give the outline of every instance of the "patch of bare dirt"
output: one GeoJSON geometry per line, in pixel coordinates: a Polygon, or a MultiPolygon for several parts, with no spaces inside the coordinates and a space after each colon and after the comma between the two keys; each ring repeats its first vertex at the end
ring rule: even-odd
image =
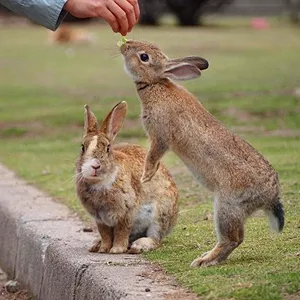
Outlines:
{"type": "Polygon", "coordinates": [[[43,135],[47,132],[47,128],[40,122],[4,122],[0,123],[0,136],[7,138],[21,137],[28,138],[43,135]]]}
{"type": "MultiPolygon", "coordinates": [[[[233,117],[234,118],[240,121],[257,121],[263,118],[280,117],[284,117],[286,116],[291,112],[287,110],[282,108],[281,108],[258,112],[249,112],[249,111],[234,107],[228,107],[222,111],[222,114],[233,117]]],[[[296,108],[295,111],[299,113],[300,112],[300,108],[296,108]]]]}
{"type": "MultiPolygon", "coordinates": [[[[31,138],[43,136],[53,134],[55,129],[51,126],[47,126],[41,122],[33,121],[31,122],[0,122],[0,137],[11,138],[20,137],[25,138],[31,138]]],[[[83,129],[83,125],[74,123],[74,124],[67,125],[64,127],[64,131],[71,132],[79,132],[83,129]]],[[[58,130],[60,131],[63,129],[59,128],[58,130]]]]}
{"type": "Polygon", "coordinates": [[[264,134],[268,136],[273,136],[290,137],[300,137],[300,130],[294,129],[279,129],[275,130],[269,131],[264,131],[264,134]]]}
{"type": "Polygon", "coordinates": [[[258,134],[262,136],[287,137],[300,137],[300,130],[298,129],[290,129],[286,128],[286,129],[266,130],[266,129],[262,127],[250,126],[235,126],[231,127],[232,132],[243,134],[258,134]]]}
{"type": "Polygon", "coordinates": [[[295,90],[291,89],[282,89],[276,90],[278,89],[272,89],[274,90],[256,91],[237,91],[226,94],[227,97],[231,97],[240,98],[250,96],[255,96],[274,95],[295,95],[295,90]]]}
{"type": "MultiPolygon", "coordinates": [[[[248,122],[250,125],[252,121],[253,122],[258,121],[264,118],[280,118],[288,115],[289,111],[282,108],[268,111],[256,112],[249,112],[249,111],[234,107],[229,107],[222,111],[223,115],[229,116],[239,121],[248,122]]],[[[245,126],[234,126],[230,128],[235,132],[240,133],[250,134],[255,133],[255,134],[259,133],[260,135],[269,136],[292,137],[300,137],[300,129],[291,129],[287,128],[274,130],[267,130],[262,126],[257,126],[247,125],[245,126]]],[[[300,107],[295,109],[300,114],[300,107]]]]}
{"type": "Polygon", "coordinates": [[[251,121],[255,119],[258,120],[259,118],[255,116],[251,113],[245,110],[240,109],[235,107],[228,107],[222,111],[222,114],[229,116],[241,121],[251,121]]]}
{"type": "Polygon", "coordinates": [[[299,291],[294,294],[286,295],[282,298],[285,300],[300,300],[300,291],[299,291]]]}
{"type": "MultiPolygon", "coordinates": [[[[200,298],[195,294],[187,290],[182,288],[177,282],[175,278],[167,274],[166,273],[161,267],[155,264],[151,264],[147,271],[144,272],[139,276],[144,277],[151,279],[153,283],[157,282],[165,285],[174,287],[174,292],[166,294],[165,293],[164,300],[199,300],[200,298]]],[[[151,285],[148,290],[151,291],[151,285]]]]}
{"type": "Polygon", "coordinates": [[[36,130],[40,130],[45,128],[45,127],[41,122],[33,121],[31,122],[1,122],[0,125],[0,130],[1,130],[14,127],[23,128],[31,128],[36,130]]]}

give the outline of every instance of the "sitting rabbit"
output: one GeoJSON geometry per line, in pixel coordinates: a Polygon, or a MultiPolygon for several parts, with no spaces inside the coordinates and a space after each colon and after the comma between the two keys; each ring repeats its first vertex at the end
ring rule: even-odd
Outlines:
{"type": "Polygon", "coordinates": [[[95,218],[101,238],[101,240],[90,249],[91,252],[128,253],[139,253],[157,248],[162,240],[172,229],[176,223],[178,211],[178,192],[172,177],[164,166],[160,167],[150,184],[142,185],[140,180],[147,151],[137,145],[123,144],[113,144],[115,138],[122,126],[126,115],[127,106],[126,102],[120,102],[110,112],[99,127],[96,117],[86,104],[85,109],[85,120],[82,150],[76,164],[76,187],[78,196],[86,210],[95,218]]]}
{"type": "Polygon", "coordinates": [[[151,141],[151,145],[146,158],[142,182],[149,182],[159,167],[159,161],[169,148],[177,154],[197,179],[214,194],[214,221],[218,242],[214,248],[192,262],[192,267],[214,265],[226,259],[231,252],[242,243],[244,235],[244,225],[246,218],[259,209],[263,209],[270,219],[272,227],[277,231],[281,231],[284,225],[284,214],[283,207],[280,201],[280,187],[277,173],[266,159],[250,145],[228,129],[205,109],[195,96],[189,92],[183,87],[176,84],[173,80],[187,80],[199,77],[202,69],[208,69],[208,62],[203,58],[192,56],[176,59],[170,59],[155,45],[145,42],[130,40],[123,42],[120,48],[125,64],[125,69],[135,83],[142,105],[142,121],[151,141]]]}

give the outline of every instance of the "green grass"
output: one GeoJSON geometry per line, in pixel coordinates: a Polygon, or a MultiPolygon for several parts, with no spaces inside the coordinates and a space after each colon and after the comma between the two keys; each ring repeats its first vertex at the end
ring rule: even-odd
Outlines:
{"type": "Polygon", "coordinates": [[[155,260],[172,273],[176,275],[181,283],[191,288],[198,293],[209,298],[221,297],[243,299],[281,299],[283,293],[294,293],[300,289],[299,259],[296,255],[299,251],[299,236],[300,232],[299,205],[300,184],[298,180],[300,176],[299,161],[299,139],[294,138],[284,139],[276,137],[266,138],[248,138],[249,141],[267,155],[267,157],[271,160],[281,176],[281,181],[284,192],[284,200],[287,223],[283,233],[278,236],[270,233],[266,219],[263,215],[258,214],[248,221],[246,226],[245,241],[230,257],[225,264],[216,267],[200,269],[189,269],[189,263],[200,254],[209,250],[214,246],[213,231],[213,225],[211,219],[205,220],[206,212],[212,212],[211,202],[199,203],[195,194],[194,205],[189,205],[190,198],[182,201],[180,221],[172,236],[166,240],[162,248],[154,252],[147,254],[148,258],[155,260]]]}
{"type": "MultiPolygon", "coordinates": [[[[268,299],[281,299],[300,290],[300,238],[300,99],[294,95],[294,89],[300,87],[299,55],[300,51],[299,29],[292,27],[283,20],[270,19],[270,30],[256,31],[251,29],[249,19],[211,20],[213,27],[187,29],[165,26],[158,29],[136,27],[130,37],[156,42],[169,56],[200,55],[209,60],[211,66],[199,79],[184,84],[196,94],[205,106],[229,127],[238,132],[268,158],[279,173],[283,191],[283,201],[286,212],[286,227],[279,237],[269,233],[266,217],[258,213],[247,222],[245,241],[222,265],[203,269],[189,269],[191,261],[214,246],[215,239],[211,217],[212,210],[211,195],[196,183],[177,157],[169,153],[164,159],[174,176],[180,190],[180,214],[178,224],[173,233],[164,242],[161,248],[146,255],[150,259],[160,264],[182,284],[205,298],[268,299]]],[[[0,52],[0,160],[31,183],[40,187],[76,211],[83,219],[88,220],[87,215],[76,198],[73,179],[75,159],[80,150],[83,121],[83,105],[87,102],[101,119],[116,102],[126,99],[129,109],[127,120],[119,138],[148,145],[139,120],[140,106],[132,83],[123,70],[123,65],[116,44],[120,37],[111,33],[108,27],[99,25],[88,27],[97,37],[97,42],[90,46],[51,46],[47,44],[47,31],[37,27],[5,27],[0,30],[1,47],[0,52]]]]}

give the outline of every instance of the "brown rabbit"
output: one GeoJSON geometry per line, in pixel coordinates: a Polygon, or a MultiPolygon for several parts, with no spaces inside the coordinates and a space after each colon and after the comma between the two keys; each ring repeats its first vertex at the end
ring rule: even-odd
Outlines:
{"type": "Polygon", "coordinates": [[[84,30],[76,29],[68,25],[64,24],[63,24],[55,31],[49,31],[48,40],[50,44],[89,44],[93,43],[95,39],[94,35],[84,30]]]}
{"type": "Polygon", "coordinates": [[[95,218],[102,239],[89,250],[93,252],[125,253],[130,245],[129,253],[137,253],[154,249],[159,246],[162,239],[171,231],[177,220],[178,206],[178,192],[172,177],[164,166],[160,167],[150,184],[142,185],[140,180],[147,151],[138,145],[122,144],[113,145],[113,141],[121,128],[125,119],[127,106],[126,102],[120,102],[111,111],[99,127],[96,117],[86,104],[85,109],[85,120],[82,150],[76,165],[76,182],[77,194],[86,210],[95,218]]]}
{"type": "Polygon", "coordinates": [[[242,243],[244,235],[244,225],[246,218],[259,209],[263,209],[270,219],[272,227],[277,231],[281,231],[284,225],[284,214],[283,207],[280,201],[280,189],[278,175],[267,160],[250,145],[227,129],[206,110],[193,94],[189,92],[183,87],[176,84],[171,80],[189,80],[200,76],[201,70],[208,69],[208,63],[205,59],[193,56],[177,59],[169,59],[157,46],[144,42],[129,40],[120,47],[125,63],[125,69],[135,83],[142,105],[142,121],[151,141],[145,164],[142,182],[151,180],[159,166],[159,161],[168,149],[173,150],[181,159],[197,179],[214,194],[214,221],[218,242],[214,248],[192,262],[192,267],[214,265],[226,259],[231,252],[242,243]]]}

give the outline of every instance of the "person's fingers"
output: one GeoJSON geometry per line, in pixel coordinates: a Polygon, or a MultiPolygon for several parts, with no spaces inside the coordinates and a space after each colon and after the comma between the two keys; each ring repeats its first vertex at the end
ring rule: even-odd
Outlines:
{"type": "Polygon", "coordinates": [[[120,30],[119,22],[118,21],[114,14],[107,8],[104,8],[106,9],[98,13],[98,16],[104,19],[111,27],[114,32],[119,32],[120,30]]]}
{"type": "Polygon", "coordinates": [[[127,0],[133,7],[134,8],[136,23],[139,19],[140,15],[140,11],[139,7],[138,0],[127,0]]]}
{"type": "Polygon", "coordinates": [[[114,15],[117,20],[119,25],[119,29],[118,31],[124,36],[127,34],[129,26],[126,13],[125,11],[121,9],[122,8],[115,3],[116,2],[111,1],[107,6],[111,13],[114,15]]]}
{"type": "Polygon", "coordinates": [[[125,11],[127,17],[128,25],[128,31],[132,31],[131,30],[136,23],[137,21],[135,17],[135,13],[134,8],[131,4],[131,3],[126,0],[115,0],[115,4],[116,2],[122,10],[125,11]]]}

